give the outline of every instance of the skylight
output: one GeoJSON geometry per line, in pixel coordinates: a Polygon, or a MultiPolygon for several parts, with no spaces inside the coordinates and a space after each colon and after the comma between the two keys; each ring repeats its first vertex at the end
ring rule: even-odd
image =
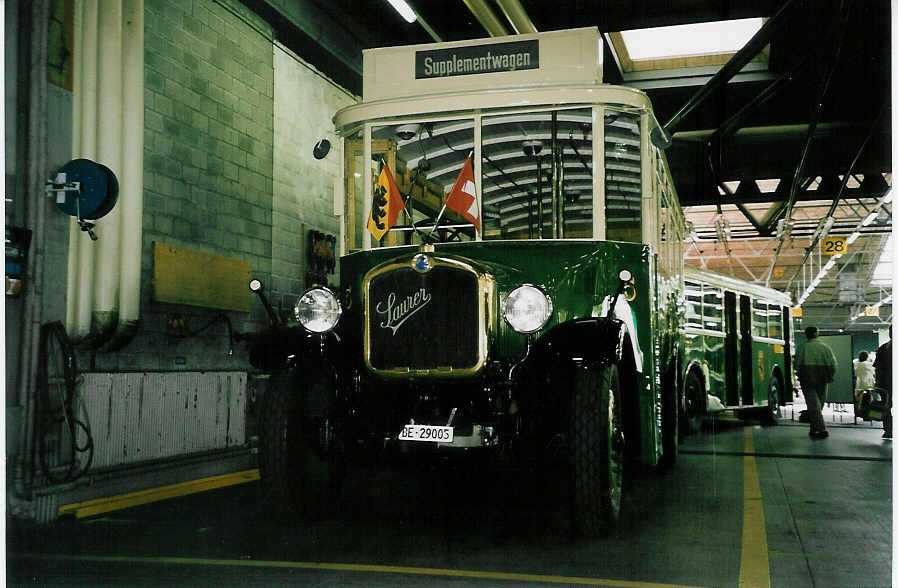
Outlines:
{"type": "Polygon", "coordinates": [[[742,19],[630,30],[621,32],[630,59],[636,61],[719,54],[737,52],[763,25],[763,18],[742,19]]]}
{"type": "Polygon", "coordinates": [[[893,279],[893,244],[892,235],[890,234],[882,251],[882,254],[874,271],[871,284],[875,286],[891,287],[893,279]]]}

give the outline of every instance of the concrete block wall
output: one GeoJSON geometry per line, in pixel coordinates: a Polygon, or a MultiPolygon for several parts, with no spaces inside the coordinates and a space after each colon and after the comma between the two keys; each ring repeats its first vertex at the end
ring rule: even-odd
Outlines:
{"type": "MultiPolygon", "coordinates": [[[[339,236],[339,224],[334,212],[333,184],[341,173],[342,150],[340,140],[335,136],[331,118],[338,109],[355,103],[354,97],[321,75],[318,71],[285,48],[275,45],[274,51],[275,90],[274,111],[275,124],[274,141],[274,190],[272,236],[272,282],[269,287],[274,303],[281,303],[284,308],[291,308],[296,297],[304,288],[308,232],[314,230],[339,236]],[[321,138],[328,138],[333,146],[325,158],[317,161],[312,154],[315,143],[321,138]],[[297,230],[304,226],[304,234],[297,230]]],[[[339,284],[339,274],[328,276],[330,285],[339,284]]]]}
{"type": "MultiPolygon", "coordinates": [[[[246,347],[236,344],[230,356],[226,324],[220,320],[199,334],[181,339],[172,337],[168,323],[175,314],[185,319],[187,331],[195,331],[211,322],[222,311],[152,301],[152,242],[157,241],[248,261],[254,274],[265,279],[271,274],[273,163],[273,77],[271,27],[238,2],[205,0],[145,0],[145,81],[144,200],[141,293],[141,329],[133,342],[119,352],[96,354],[93,368],[99,371],[134,370],[183,370],[246,369],[246,347]]],[[[264,313],[258,304],[252,313],[225,312],[236,331],[251,331],[264,325],[264,313]]]]}

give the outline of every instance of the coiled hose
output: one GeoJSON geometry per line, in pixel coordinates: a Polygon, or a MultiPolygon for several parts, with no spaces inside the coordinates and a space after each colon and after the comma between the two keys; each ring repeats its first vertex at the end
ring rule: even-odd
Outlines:
{"type": "Polygon", "coordinates": [[[49,483],[56,484],[75,481],[89,470],[94,454],[94,444],[86,410],[82,410],[83,420],[77,418],[79,409],[83,408],[78,389],[78,375],[74,350],[63,325],[57,321],[41,326],[38,362],[37,395],[37,425],[35,429],[37,438],[36,449],[41,470],[49,483]],[[64,450],[67,441],[69,451],[64,450]]]}

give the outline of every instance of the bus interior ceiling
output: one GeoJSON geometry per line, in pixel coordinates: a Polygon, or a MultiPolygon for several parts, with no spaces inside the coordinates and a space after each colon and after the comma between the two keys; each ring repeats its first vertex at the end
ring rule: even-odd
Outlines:
{"type": "MultiPolygon", "coordinates": [[[[603,81],[638,88],[648,93],[660,124],[676,121],[666,154],[689,228],[686,263],[788,292],[804,309],[797,327],[814,324],[824,330],[871,331],[884,329],[891,321],[891,272],[884,281],[873,273],[891,240],[891,200],[890,18],[888,2],[740,0],[724,3],[708,0],[668,4],[611,0],[599,3],[523,1],[519,4],[537,32],[596,25],[604,38],[603,81]],[[775,17],[761,50],[744,69],[693,105],[690,101],[731,55],[649,60],[630,59],[619,31],[726,20],[775,17]],[[878,316],[868,316],[866,308],[875,306],[878,316]],[[835,257],[835,247],[846,248],[841,257],[835,257]],[[841,246],[825,237],[844,239],[841,246]]],[[[412,3],[420,22],[408,25],[382,0],[340,1],[321,7],[346,19],[364,38],[364,48],[427,43],[434,40],[453,41],[486,37],[491,17],[473,2],[474,9],[444,10],[443,3],[421,0],[412,3]]],[[[512,36],[516,30],[494,5],[496,18],[512,36]]],[[[421,134],[428,141],[444,142],[444,138],[421,134]]],[[[517,19],[522,33],[529,25],[517,19]]]]}

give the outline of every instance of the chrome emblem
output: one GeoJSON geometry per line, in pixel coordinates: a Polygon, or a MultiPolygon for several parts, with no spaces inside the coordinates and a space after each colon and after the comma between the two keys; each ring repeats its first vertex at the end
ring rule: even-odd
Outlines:
{"type": "Polygon", "coordinates": [[[400,299],[395,292],[390,292],[385,300],[376,304],[375,310],[383,319],[379,324],[380,328],[391,329],[394,336],[403,323],[429,303],[432,299],[430,294],[425,288],[421,288],[412,294],[400,299]]]}
{"type": "Polygon", "coordinates": [[[431,261],[426,255],[419,253],[413,258],[412,263],[414,269],[420,273],[424,273],[430,270],[432,266],[431,261]]]}

